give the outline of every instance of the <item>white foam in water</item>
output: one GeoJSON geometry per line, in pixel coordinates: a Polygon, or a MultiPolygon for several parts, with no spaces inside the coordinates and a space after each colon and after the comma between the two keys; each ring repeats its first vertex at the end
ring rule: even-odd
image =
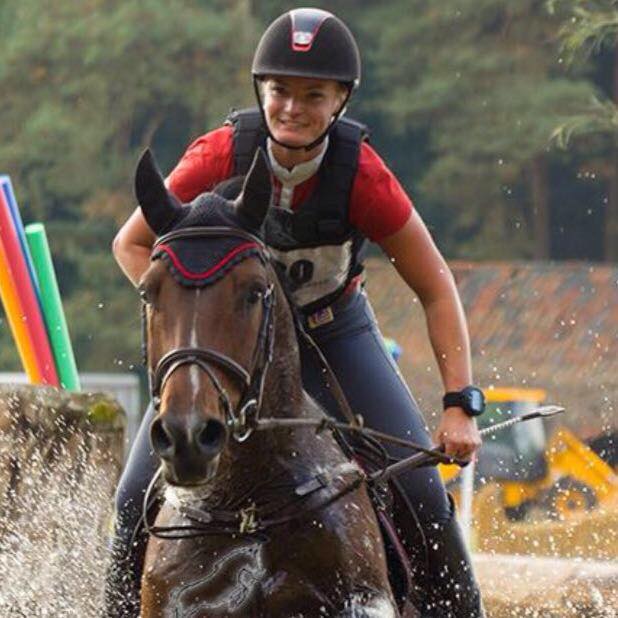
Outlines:
{"type": "Polygon", "coordinates": [[[45,445],[34,445],[30,439],[15,440],[0,445],[0,488],[2,492],[0,516],[0,616],[7,617],[96,617],[100,611],[106,559],[106,530],[114,479],[107,466],[89,463],[92,455],[92,437],[85,442],[77,436],[68,453],[66,446],[45,449],[45,445]],[[19,465],[19,477],[10,484],[7,469],[15,471],[15,464],[19,465]]]}

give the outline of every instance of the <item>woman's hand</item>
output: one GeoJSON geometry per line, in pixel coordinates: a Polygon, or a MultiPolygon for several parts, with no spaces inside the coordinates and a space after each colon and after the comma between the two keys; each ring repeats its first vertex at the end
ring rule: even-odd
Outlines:
{"type": "Polygon", "coordinates": [[[470,461],[482,443],[481,437],[474,418],[467,415],[464,410],[458,407],[450,407],[445,410],[440,423],[434,435],[434,440],[437,445],[444,446],[445,454],[466,461],[470,461]]]}

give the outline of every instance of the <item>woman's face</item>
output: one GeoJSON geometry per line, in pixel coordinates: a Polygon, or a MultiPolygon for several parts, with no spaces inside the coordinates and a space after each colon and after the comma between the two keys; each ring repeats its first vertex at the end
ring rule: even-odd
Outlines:
{"type": "Polygon", "coordinates": [[[264,111],[270,131],[277,141],[294,146],[308,145],[320,136],[327,128],[334,114],[338,112],[346,97],[345,87],[333,80],[325,80],[310,78],[283,76],[266,78],[262,83],[262,94],[264,111]]]}

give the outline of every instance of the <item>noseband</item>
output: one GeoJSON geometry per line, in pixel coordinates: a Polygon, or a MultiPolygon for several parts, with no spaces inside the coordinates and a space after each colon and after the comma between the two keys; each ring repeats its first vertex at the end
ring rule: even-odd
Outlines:
{"type": "MultiPolygon", "coordinates": [[[[162,391],[174,371],[185,365],[196,365],[206,373],[218,392],[220,404],[224,411],[227,424],[238,443],[245,440],[253,433],[261,406],[265,376],[273,355],[274,335],[273,319],[275,299],[274,294],[274,284],[270,283],[262,298],[262,317],[252,363],[253,368],[251,372],[230,357],[216,350],[198,347],[183,347],[170,350],[158,362],[153,372],[149,371],[151,395],[155,411],[159,412],[162,391]],[[213,371],[213,365],[232,375],[242,388],[242,395],[235,411],[227,392],[213,371]]],[[[259,238],[241,229],[222,227],[195,227],[172,231],[158,238],[153,247],[153,252],[162,244],[181,239],[234,237],[254,243],[259,250],[261,258],[267,263],[271,260],[267,248],[259,238]]],[[[147,353],[147,331],[144,318],[144,357],[147,353]]]]}

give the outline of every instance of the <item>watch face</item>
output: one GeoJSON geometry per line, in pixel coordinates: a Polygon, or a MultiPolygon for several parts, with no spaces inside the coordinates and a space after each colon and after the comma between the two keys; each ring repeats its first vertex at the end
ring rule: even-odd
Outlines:
{"type": "Polygon", "coordinates": [[[470,410],[478,414],[482,413],[484,409],[485,403],[485,398],[483,393],[480,389],[474,388],[468,388],[466,394],[468,401],[470,410]]]}

